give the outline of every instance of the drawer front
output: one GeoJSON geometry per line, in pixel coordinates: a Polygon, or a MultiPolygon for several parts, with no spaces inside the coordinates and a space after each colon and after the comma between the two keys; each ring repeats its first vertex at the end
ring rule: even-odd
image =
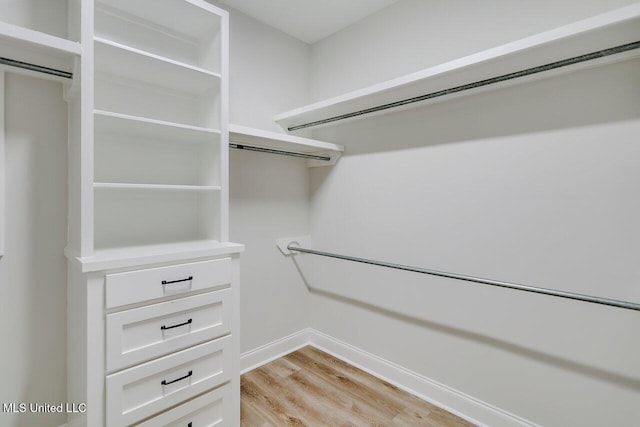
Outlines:
{"type": "Polygon", "coordinates": [[[218,386],[230,380],[232,364],[232,345],[231,336],[222,338],[163,357],[106,377],[106,419],[108,427],[127,426],[153,415],[218,386]]]}
{"type": "Polygon", "coordinates": [[[106,307],[110,308],[170,296],[175,296],[186,293],[220,286],[231,283],[231,258],[222,259],[183,264],[121,273],[106,274],[106,307]]]}
{"type": "Polygon", "coordinates": [[[107,371],[111,372],[219,337],[230,332],[229,328],[231,289],[211,292],[111,314],[106,315],[106,359],[107,371]]]}
{"type": "Polygon", "coordinates": [[[228,384],[184,403],[177,407],[137,425],[140,427],[186,427],[190,425],[193,427],[232,427],[231,422],[231,412],[232,408],[231,395],[231,388],[228,384]]]}

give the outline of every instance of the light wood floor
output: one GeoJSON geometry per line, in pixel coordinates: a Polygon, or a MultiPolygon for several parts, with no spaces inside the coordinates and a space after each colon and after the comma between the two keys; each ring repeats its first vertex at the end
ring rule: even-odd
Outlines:
{"type": "Polygon", "coordinates": [[[467,427],[473,424],[401,390],[396,387],[315,348],[308,346],[245,374],[241,378],[241,425],[245,427],[318,426],[392,426],[467,427]]]}

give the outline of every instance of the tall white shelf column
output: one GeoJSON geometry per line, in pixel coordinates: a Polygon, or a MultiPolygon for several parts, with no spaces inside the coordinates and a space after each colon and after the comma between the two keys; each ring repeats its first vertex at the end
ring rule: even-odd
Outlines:
{"type": "Polygon", "coordinates": [[[69,22],[82,44],[82,57],[74,66],[75,83],[67,92],[69,103],[69,241],[66,251],[69,261],[68,308],[68,392],[70,401],[87,403],[87,413],[69,415],[69,425],[116,426],[142,422],[187,420],[239,424],[239,290],[239,255],[244,246],[228,242],[228,13],[202,0],[70,0],[78,8],[77,21],[69,22]],[[140,358],[127,358],[123,343],[134,340],[140,358]],[[213,376],[204,360],[222,366],[222,374],[213,376]],[[144,333],[128,336],[133,321],[144,328],[144,333]],[[121,326],[106,334],[106,324],[117,324],[121,326]],[[205,391],[212,400],[194,399],[205,391]],[[114,365],[112,358],[132,361],[114,365]],[[142,387],[133,395],[128,391],[142,387]]]}

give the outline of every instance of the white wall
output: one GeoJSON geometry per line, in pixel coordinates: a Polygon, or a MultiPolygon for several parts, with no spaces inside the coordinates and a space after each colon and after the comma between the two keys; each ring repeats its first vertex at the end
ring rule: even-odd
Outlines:
{"type": "MultiPolygon", "coordinates": [[[[334,168],[312,171],[312,236],[316,247],[335,252],[515,282],[640,302],[639,229],[640,195],[640,61],[636,60],[402,112],[329,127],[313,132],[316,137],[346,144],[346,154],[334,168]]],[[[309,305],[312,327],[505,410],[545,426],[628,425],[640,416],[637,406],[640,396],[639,313],[316,257],[309,305]]],[[[493,2],[489,8],[481,1],[435,2],[405,0],[313,46],[313,97],[320,98],[353,89],[600,12],[630,2],[493,2]]]]}
{"type": "MultiPolygon", "coordinates": [[[[4,171],[6,183],[6,253],[0,260],[0,329],[3,341],[0,352],[2,379],[0,386],[0,402],[25,402],[66,403],[66,263],[63,252],[66,242],[67,182],[67,122],[66,105],[62,97],[62,84],[6,73],[5,114],[5,143],[6,161],[4,171]]],[[[0,426],[56,426],[64,423],[67,416],[58,414],[38,415],[0,413],[0,426]]]]}
{"type": "MultiPolygon", "coordinates": [[[[310,177],[305,160],[246,151],[230,150],[230,241],[246,244],[246,251],[241,257],[241,352],[245,352],[308,327],[307,303],[307,291],[295,268],[280,255],[275,245],[276,238],[309,234],[309,187],[310,177]]],[[[304,104],[308,101],[310,50],[309,46],[224,5],[218,5],[230,11],[230,122],[273,131],[280,130],[272,119],[275,114],[304,104]]]]}

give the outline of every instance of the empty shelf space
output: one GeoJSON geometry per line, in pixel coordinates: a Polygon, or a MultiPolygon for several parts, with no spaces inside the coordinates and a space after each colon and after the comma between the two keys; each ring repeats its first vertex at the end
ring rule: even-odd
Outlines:
{"type": "Polygon", "coordinates": [[[129,0],[97,0],[99,7],[106,7],[126,14],[134,18],[153,23],[157,26],[196,40],[207,37],[211,32],[216,31],[219,25],[219,18],[216,14],[227,13],[204,1],[164,0],[133,1],[129,0]]]}
{"type": "Polygon", "coordinates": [[[136,1],[120,0],[101,0],[96,3],[95,16],[95,34],[100,37],[179,61],[213,71],[220,71],[221,29],[222,21],[221,17],[225,12],[203,1],[163,0],[140,0],[136,1]]]}
{"type": "MultiPolygon", "coordinates": [[[[79,43],[26,28],[3,22],[0,22],[0,48],[2,57],[63,71],[70,73],[73,69],[74,59],[81,54],[81,47],[79,43]]],[[[67,81],[69,80],[52,75],[48,78],[55,80],[67,81]]],[[[43,73],[38,73],[38,77],[47,77],[43,73]]],[[[26,73],[30,72],[19,70],[26,73]]]]}
{"type": "Polygon", "coordinates": [[[208,90],[197,93],[187,93],[149,83],[141,80],[134,80],[96,70],[95,79],[95,109],[105,111],[159,121],[194,127],[201,127],[213,129],[220,129],[220,95],[219,86],[215,85],[208,90]]]}
{"type": "Polygon", "coordinates": [[[212,90],[218,86],[220,81],[220,75],[210,71],[157,55],[101,38],[95,38],[95,65],[97,71],[132,80],[136,80],[177,91],[195,95],[199,95],[203,92],[212,90]]]}
{"type": "Polygon", "coordinates": [[[160,245],[203,240],[220,240],[220,203],[221,193],[219,187],[179,186],[127,185],[108,183],[96,183],[98,187],[94,193],[94,249],[99,250],[137,246],[160,245]]]}
{"type": "Polygon", "coordinates": [[[193,126],[142,117],[99,110],[94,111],[96,133],[109,133],[124,134],[129,136],[151,138],[184,142],[205,143],[215,142],[219,141],[220,135],[220,130],[216,129],[193,126]]]}
{"type": "Polygon", "coordinates": [[[107,182],[94,182],[94,188],[99,189],[112,189],[116,190],[120,189],[125,190],[143,190],[166,191],[175,191],[198,192],[220,191],[222,187],[218,186],[183,185],[150,184],[117,183],[107,182]]]}
{"type": "Polygon", "coordinates": [[[94,181],[108,183],[122,182],[126,183],[165,184],[189,186],[215,186],[220,184],[221,154],[220,134],[216,131],[183,126],[171,125],[162,122],[134,119],[109,113],[95,112],[94,158],[94,181]]]}
{"type": "Polygon", "coordinates": [[[640,56],[640,49],[630,45],[626,49],[614,50],[605,55],[596,55],[592,58],[575,61],[579,57],[640,41],[640,3],[590,18],[445,63],[293,110],[276,116],[275,120],[290,131],[333,123],[342,120],[350,120],[405,108],[416,107],[462,95],[552,75],[605,64],[640,56]],[[536,68],[535,72],[519,73],[536,68]],[[547,67],[557,61],[556,67],[547,67]],[[502,79],[513,73],[519,74],[502,79]]]}

